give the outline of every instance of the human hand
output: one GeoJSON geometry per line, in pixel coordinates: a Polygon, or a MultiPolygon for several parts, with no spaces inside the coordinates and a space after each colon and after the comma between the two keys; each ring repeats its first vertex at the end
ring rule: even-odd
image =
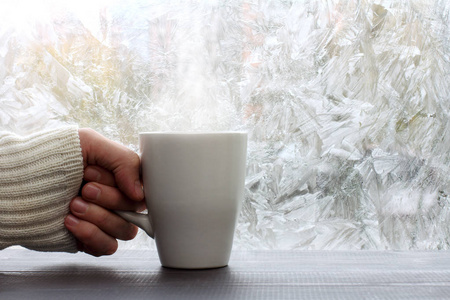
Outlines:
{"type": "Polygon", "coordinates": [[[78,250],[95,256],[110,255],[116,251],[118,246],[117,239],[129,240],[135,237],[138,231],[137,227],[126,221],[110,210],[120,210],[141,211],[145,209],[144,196],[139,174],[140,162],[138,155],[126,147],[108,139],[91,129],[79,129],[79,133],[84,165],[84,181],[88,182],[82,187],[81,197],[75,197],[70,204],[71,214],[66,217],[65,226],[76,238],[78,242],[78,250]]]}

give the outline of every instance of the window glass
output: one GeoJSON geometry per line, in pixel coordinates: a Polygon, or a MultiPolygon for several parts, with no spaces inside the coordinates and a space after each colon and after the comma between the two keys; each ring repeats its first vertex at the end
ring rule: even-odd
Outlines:
{"type": "MultiPolygon", "coordinates": [[[[245,199],[236,234],[236,248],[256,249],[448,249],[450,244],[450,150],[450,3],[445,0],[381,1],[308,0],[300,1],[108,1],[104,0],[54,1],[15,1],[0,3],[0,128],[23,133],[69,123],[92,128],[138,151],[137,140],[139,131],[196,130],[248,130],[249,148],[245,199]]],[[[136,241],[124,243],[123,247],[147,246],[148,240],[142,234],[136,241]]]]}

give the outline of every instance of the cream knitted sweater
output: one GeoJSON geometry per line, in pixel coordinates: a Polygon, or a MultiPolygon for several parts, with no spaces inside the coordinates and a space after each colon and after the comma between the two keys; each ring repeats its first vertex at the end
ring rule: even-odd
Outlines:
{"type": "Polygon", "coordinates": [[[54,251],[77,252],[76,243],[74,238],[64,226],[64,219],[69,211],[69,204],[72,198],[78,194],[83,175],[83,163],[77,127],[66,127],[59,129],[41,132],[24,137],[9,133],[0,132],[0,249],[15,245],[20,245],[27,248],[42,251],[54,251]]]}

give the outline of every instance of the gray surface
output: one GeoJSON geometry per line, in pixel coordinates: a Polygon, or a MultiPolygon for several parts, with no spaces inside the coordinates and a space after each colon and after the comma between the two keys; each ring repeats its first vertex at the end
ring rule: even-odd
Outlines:
{"type": "Polygon", "coordinates": [[[168,269],[160,267],[157,255],[152,251],[132,250],[122,251],[110,257],[95,258],[82,254],[71,255],[58,253],[54,254],[40,253],[19,249],[0,250],[0,299],[103,299],[305,299],[450,299],[450,252],[370,252],[362,251],[348,252],[302,251],[269,251],[233,252],[229,267],[219,269],[194,271],[168,269]]]}

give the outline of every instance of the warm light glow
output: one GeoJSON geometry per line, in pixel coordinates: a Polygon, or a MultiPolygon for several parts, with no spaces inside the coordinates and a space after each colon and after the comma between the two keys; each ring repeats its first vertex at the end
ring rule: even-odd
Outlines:
{"type": "Polygon", "coordinates": [[[72,14],[76,15],[83,23],[87,27],[97,27],[99,9],[108,5],[110,6],[119,1],[95,0],[81,0],[77,1],[55,0],[19,0],[15,1],[4,1],[0,2],[0,25],[4,28],[12,28],[16,31],[24,33],[38,24],[44,24],[48,22],[52,22],[58,12],[64,11],[68,11],[72,14]]]}
{"type": "Polygon", "coordinates": [[[43,20],[48,19],[51,12],[51,3],[55,1],[44,1],[22,0],[16,1],[2,1],[0,4],[0,24],[20,30],[30,26],[37,20],[43,20]]]}

